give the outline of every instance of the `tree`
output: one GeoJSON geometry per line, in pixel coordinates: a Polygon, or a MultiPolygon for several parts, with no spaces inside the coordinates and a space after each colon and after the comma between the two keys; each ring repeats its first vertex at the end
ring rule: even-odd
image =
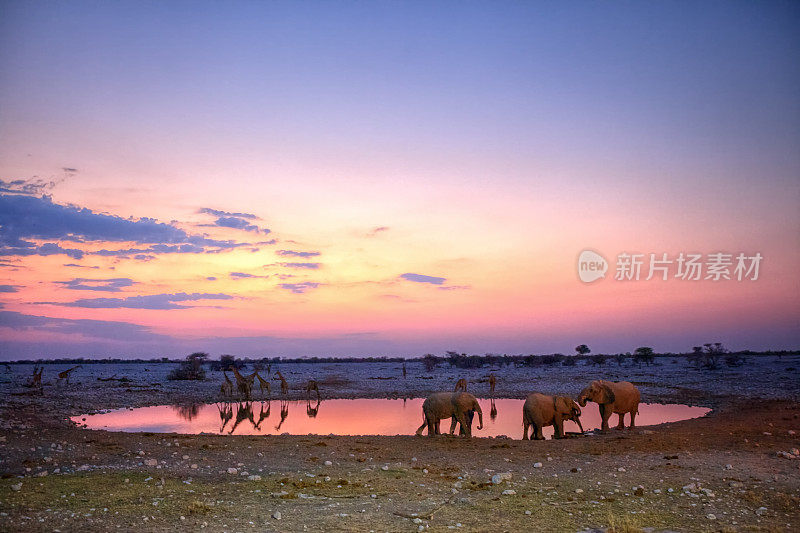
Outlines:
{"type": "Polygon", "coordinates": [[[439,358],[432,354],[426,354],[422,359],[423,364],[426,371],[429,372],[433,371],[439,362],[439,358]]]}
{"type": "Polygon", "coordinates": [[[185,360],[181,362],[179,367],[172,370],[168,376],[169,380],[205,380],[205,372],[203,365],[208,357],[208,354],[203,352],[196,352],[187,356],[185,360]]]}
{"type": "Polygon", "coordinates": [[[575,347],[575,351],[581,356],[591,353],[591,349],[585,344],[582,344],[575,347]]]}
{"type": "Polygon", "coordinates": [[[650,347],[639,347],[634,350],[633,358],[635,362],[640,365],[643,362],[647,364],[648,366],[654,362],[654,350],[650,347]]]}

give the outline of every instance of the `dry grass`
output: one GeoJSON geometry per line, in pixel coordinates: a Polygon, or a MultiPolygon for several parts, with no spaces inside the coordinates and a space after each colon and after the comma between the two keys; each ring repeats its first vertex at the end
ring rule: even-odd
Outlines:
{"type": "Polygon", "coordinates": [[[609,526],[608,529],[608,533],[641,533],[642,531],[641,527],[629,516],[617,517],[610,513],[609,512],[608,519],[609,526]]]}

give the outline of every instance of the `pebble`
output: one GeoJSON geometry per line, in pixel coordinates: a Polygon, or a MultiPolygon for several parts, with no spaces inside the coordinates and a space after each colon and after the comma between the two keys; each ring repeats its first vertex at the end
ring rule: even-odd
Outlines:
{"type": "Polygon", "coordinates": [[[146,459],[143,463],[147,466],[156,466],[158,463],[159,462],[155,459],[146,459]]]}
{"type": "Polygon", "coordinates": [[[259,475],[249,475],[248,478],[248,480],[253,481],[259,481],[261,480],[261,476],[259,475]]]}
{"type": "Polygon", "coordinates": [[[713,514],[710,513],[706,515],[706,518],[710,520],[715,520],[716,518],[717,517],[713,514]]]}
{"type": "Polygon", "coordinates": [[[272,515],[272,518],[276,520],[281,520],[282,515],[281,514],[279,511],[275,511],[272,515]]]}
{"type": "Polygon", "coordinates": [[[227,473],[229,474],[233,474],[234,475],[238,473],[238,470],[235,468],[231,467],[227,469],[227,473]]]}
{"type": "Polygon", "coordinates": [[[526,510],[524,513],[525,515],[529,516],[533,513],[529,510],[526,510]]]}
{"type": "Polygon", "coordinates": [[[515,495],[516,493],[516,491],[512,489],[507,489],[502,492],[502,495],[515,495]]]}
{"type": "Polygon", "coordinates": [[[327,466],[332,466],[333,462],[329,460],[325,460],[327,461],[324,461],[324,465],[327,466]]]}
{"type": "Polygon", "coordinates": [[[544,465],[540,462],[535,462],[533,466],[535,468],[542,468],[543,466],[544,465]]]}
{"type": "Polygon", "coordinates": [[[381,467],[381,470],[386,471],[390,470],[388,465],[385,465],[381,467]]]}
{"type": "Polygon", "coordinates": [[[492,484],[496,485],[501,483],[504,481],[510,480],[512,479],[512,475],[509,471],[504,473],[499,473],[492,476],[491,480],[492,484]]]}
{"type": "Polygon", "coordinates": [[[621,472],[626,472],[626,469],[624,467],[620,467],[616,469],[618,470],[616,471],[621,472]]]}
{"type": "Polygon", "coordinates": [[[755,512],[755,514],[759,516],[763,516],[767,511],[767,508],[765,507],[759,507],[755,512]]]}
{"type": "Polygon", "coordinates": [[[11,489],[14,491],[20,491],[22,487],[22,482],[19,482],[19,483],[11,485],[11,489]]]}
{"type": "Polygon", "coordinates": [[[575,493],[580,494],[584,492],[584,490],[580,488],[576,489],[575,488],[575,493]]]}

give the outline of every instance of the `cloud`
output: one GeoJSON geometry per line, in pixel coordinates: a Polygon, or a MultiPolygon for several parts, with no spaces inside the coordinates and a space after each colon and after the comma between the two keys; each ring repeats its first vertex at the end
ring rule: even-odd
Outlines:
{"type": "Polygon", "coordinates": [[[108,292],[119,292],[121,288],[131,286],[136,282],[128,278],[94,279],[80,278],[76,278],[68,281],[57,281],[54,283],[62,284],[66,289],[75,290],[99,291],[108,292]]]}
{"type": "Polygon", "coordinates": [[[260,278],[267,278],[270,276],[261,276],[248,273],[236,272],[230,272],[229,275],[232,279],[237,279],[260,278]]]}
{"type": "Polygon", "coordinates": [[[296,251],[290,250],[279,250],[275,253],[282,256],[288,256],[306,258],[315,257],[321,255],[321,253],[317,251],[305,252],[296,251]]]}
{"type": "Polygon", "coordinates": [[[97,266],[89,266],[72,263],[68,263],[70,264],[65,264],[62,266],[69,267],[81,268],[90,269],[98,269],[101,267],[97,266]]]}
{"type": "Polygon", "coordinates": [[[471,288],[471,286],[467,285],[450,285],[448,286],[441,286],[437,288],[440,290],[448,290],[446,291],[455,290],[466,290],[471,288]]]}
{"type": "Polygon", "coordinates": [[[20,179],[11,181],[0,180],[0,193],[24,194],[26,195],[39,194],[47,190],[52,188],[56,185],[56,181],[46,181],[38,179],[34,180],[25,180],[20,179]]]}
{"type": "Polygon", "coordinates": [[[203,214],[209,214],[218,217],[235,217],[253,220],[260,220],[260,217],[253,214],[246,213],[242,213],[230,212],[208,208],[202,208],[198,210],[198,213],[203,214]]]}
{"type": "Polygon", "coordinates": [[[13,293],[18,292],[19,288],[19,286],[13,285],[0,285],[0,293],[13,293]]]}
{"type": "Polygon", "coordinates": [[[28,331],[70,334],[77,334],[83,337],[109,339],[116,341],[132,342],[165,341],[170,339],[170,337],[153,333],[147,327],[125,322],[106,321],[79,319],[52,318],[9,311],[0,311],[0,327],[5,327],[20,331],[28,331]]]}
{"type": "Polygon", "coordinates": [[[282,266],[287,268],[304,269],[319,269],[321,265],[320,263],[299,263],[291,262],[289,263],[278,263],[282,266]]]}
{"type": "Polygon", "coordinates": [[[62,306],[99,309],[124,308],[136,309],[165,310],[184,309],[192,307],[174,303],[179,302],[205,300],[230,300],[234,297],[226,294],[194,293],[190,294],[184,293],[162,294],[129,297],[125,298],[104,298],[82,299],[67,303],[51,302],[38,302],[36,303],[62,306]]]}
{"type": "Polygon", "coordinates": [[[206,277],[206,280],[211,281],[216,281],[217,279],[218,278],[213,276],[210,276],[206,277]]]}
{"type": "Polygon", "coordinates": [[[410,281],[420,283],[427,283],[437,285],[442,285],[446,280],[446,278],[436,277],[418,274],[412,273],[405,273],[400,276],[400,278],[410,281]]]}
{"type": "Polygon", "coordinates": [[[297,294],[304,294],[307,290],[316,288],[321,284],[314,282],[301,282],[297,283],[282,283],[278,285],[282,288],[297,294]]]}
{"type": "Polygon", "coordinates": [[[387,231],[390,229],[388,226],[380,226],[372,229],[368,232],[367,236],[371,237],[375,236],[379,233],[387,231]]]}
{"type": "Polygon", "coordinates": [[[161,223],[152,218],[127,219],[113,215],[95,213],[89,209],[53,203],[48,197],[37,198],[32,196],[0,194],[0,256],[19,256],[63,254],[78,260],[88,253],[103,256],[126,257],[132,255],[176,253],[214,253],[250,245],[229,240],[216,240],[203,235],[191,235],[171,224],[161,223]],[[72,248],[64,248],[55,242],[37,244],[29,239],[40,240],[60,240],[76,242],[133,242],[147,247],[116,250],[106,249],[90,252],[72,248]]]}

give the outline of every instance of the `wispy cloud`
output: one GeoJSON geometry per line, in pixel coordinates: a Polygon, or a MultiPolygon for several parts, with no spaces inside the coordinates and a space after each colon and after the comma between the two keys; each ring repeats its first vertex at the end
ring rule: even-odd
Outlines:
{"type": "Polygon", "coordinates": [[[104,298],[82,299],[71,302],[38,302],[36,303],[72,307],[100,309],[124,308],[137,309],[163,310],[186,309],[192,306],[181,305],[174,302],[181,302],[207,300],[230,300],[234,297],[226,294],[200,293],[177,293],[175,294],[162,294],[139,296],[133,296],[125,298],[104,298]]]}
{"type": "Polygon", "coordinates": [[[301,282],[297,283],[282,283],[278,285],[285,290],[289,290],[292,292],[298,294],[302,294],[311,289],[315,289],[321,284],[316,282],[301,282]]]}
{"type": "Polygon", "coordinates": [[[437,285],[442,285],[446,280],[446,278],[430,276],[413,273],[405,273],[399,277],[405,280],[420,283],[427,283],[437,285]]]}
{"type": "Polygon", "coordinates": [[[267,278],[270,276],[265,276],[255,275],[250,273],[236,272],[230,272],[229,277],[233,279],[239,279],[262,278],[267,278]]]}
{"type": "Polygon", "coordinates": [[[288,263],[279,263],[279,265],[287,268],[302,269],[319,269],[321,265],[320,263],[300,262],[290,262],[288,263]]]}
{"type": "Polygon", "coordinates": [[[77,278],[67,281],[56,281],[56,283],[63,285],[65,289],[76,290],[112,292],[120,292],[121,288],[132,286],[135,282],[129,278],[94,279],[82,278],[77,278]]]}
{"type": "Polygon", "coordinates": [[[198,210],[198,213],[203,214],[209,214],[218,217],[234,217],[247,219],[254,220],[260,220],[260,217],[249,213],[231,212],[213,209],[211,208],[202,208],[198,210]]]}
{"type": "Polygon", "coordinates": [[[304,258],[308,258],[315,257],[321,255],[321,253],[317,251],[313,251],[305,252],[301,251],[285,250],[279,250],[275,252],[282,256],[288,256],[304,258]]]}
{"type": "Polygon", "coordinates": [[[18,292],[19,288],[19,286],[13,285],[0,285],[0,293],[11,293],[18,292]]]}
{"type": "Polygon", "coordinates": [[[373,228],[368,232],[367,236],[372,237],[376,236],[380,233],[388,231],[391,228],[387,226],[380,226],[373,228]]]}

